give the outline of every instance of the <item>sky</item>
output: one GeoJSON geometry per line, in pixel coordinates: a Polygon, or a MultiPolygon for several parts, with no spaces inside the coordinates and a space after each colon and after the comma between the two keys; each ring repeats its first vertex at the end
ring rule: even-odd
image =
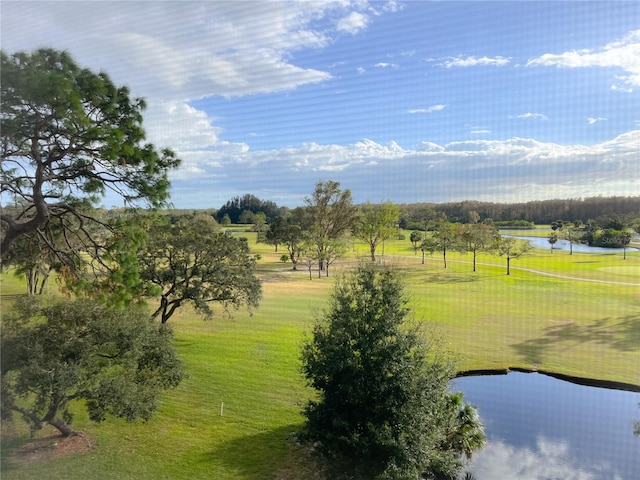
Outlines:
{"type": "MultiPolygon", "coordinates": [[[[132,95],[147,99],[144,124],[149,142],[176,150],[183,164],[171,174],[171,201],[176,208],[219,208],[230,198],[248,193],[287,206],[301,205],[319,180],[334,180],[352,191],[355,203],[391,201],[397,203],[462,201],[520,202],[545,199],[640,194],[640,1],[513,1],[509,2],[409,1],[304,1],[159,2],[76,1],[18,2],[3,0],[0,4],[1,48],[9,54],[45,46],[69,51],[80,66],[106,71],[117,84],[130,86],[132,95]]],[[[106,197],[104,206],[119,206],[119,199],[106,197]]]]}

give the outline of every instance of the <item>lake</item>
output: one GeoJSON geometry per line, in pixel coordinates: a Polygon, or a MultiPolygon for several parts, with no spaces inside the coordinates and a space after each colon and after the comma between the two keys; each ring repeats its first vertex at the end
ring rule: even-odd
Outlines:
{"type": "Polygon", "coordinates": [[[633,435],[633,422],[640,419],[640,393],[577,385],[540,374],[511,372],[507,375],[494,375],[457,378],[453,383],[453,389],[464,392],[465,401],[477,406],[488,437],[487,447],[476,453],[468,470],[479,480],[640,480],[640,436],[633,435]]]}
{"type": "MultiPolygon", "coordinates": [[[[592,253],[622,253],[624,248],[616,248],[594,247],[583,244],[573,243],[573,252],[592,253]]],[[[501,235],[504,237],[514,238],[528,241],[531,246],[535,248],[545,248],[550,250],[551,246],[548,242],[546,237],[519,236],[505,235],[501,235]]],[[[554,250],[563,250],[570,251],[570,241],[559,239],[554,245],[554,250]]],[[[626,251],[632,251],[637,249],[629,247],[626,251]]]]}

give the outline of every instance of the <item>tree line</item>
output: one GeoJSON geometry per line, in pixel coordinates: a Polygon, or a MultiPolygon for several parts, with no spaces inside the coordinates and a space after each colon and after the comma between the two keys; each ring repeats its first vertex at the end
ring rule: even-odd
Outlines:
{"type": "Polygon", "coordinates": [[[404,227],[418,224],[426,218],[440,215],[446,217],[449,221],[465,223],[472,221],[473,215],[477,213],[479,222],[491,218],[495,223],[502,222],[517,226],[519,222],[529,222],[533,224],[550,224],[559,219],[586,222],[603,218],[634,216],[640,216],[640,196],[630,197],[605,197],[599,196],[584,198],[547,200],[516,203],[502,203],[470,201],[439,203],[421,203],[400,205],[402,216],[401,220],[404,227]]]}

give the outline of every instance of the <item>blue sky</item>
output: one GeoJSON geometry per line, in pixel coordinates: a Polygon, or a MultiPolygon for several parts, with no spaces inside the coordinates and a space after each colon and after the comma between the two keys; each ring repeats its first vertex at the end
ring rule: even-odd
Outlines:
{"type": "MultiPolygon", "coordinates": [[[[504,202],[603,195],[640,195],[640,2],[456,2],[375,2],[342,0],[297,2],[1,2],[1,47],[8,52],[48,46],[69,50],[81,65],[106,70],[117,83],[130,85],[134,95],[146,97],[149,106],[144,119],[150,142],[175,149],[184,162],[172,175],[172,202],[179,208],[219,207],[232,196],[249,193],[290,206],[300,205],[317,180],[336,180],[353,192],[355,201],[438,202],[471,199],[504,202]]],[[[117,199],[105,198],[105,206],[118,205],[117,199]]]]}

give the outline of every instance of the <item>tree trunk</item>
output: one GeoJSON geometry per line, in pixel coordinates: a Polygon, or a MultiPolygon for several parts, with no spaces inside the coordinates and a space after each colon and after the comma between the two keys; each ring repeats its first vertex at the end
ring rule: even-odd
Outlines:
{"type": "Polygon", "coordinates": [[[80,435],[80,432],[73,429],[65,422],[61,418],[54,417],[46,422],[48,423],[60,431],[63,436],[68,437],[80,435]]]}
{"type": "Polygon", "coordinates": [[[510,275],[510,262],[511,258],[507,255],[507,273],[505,274],[510,275]]]}

